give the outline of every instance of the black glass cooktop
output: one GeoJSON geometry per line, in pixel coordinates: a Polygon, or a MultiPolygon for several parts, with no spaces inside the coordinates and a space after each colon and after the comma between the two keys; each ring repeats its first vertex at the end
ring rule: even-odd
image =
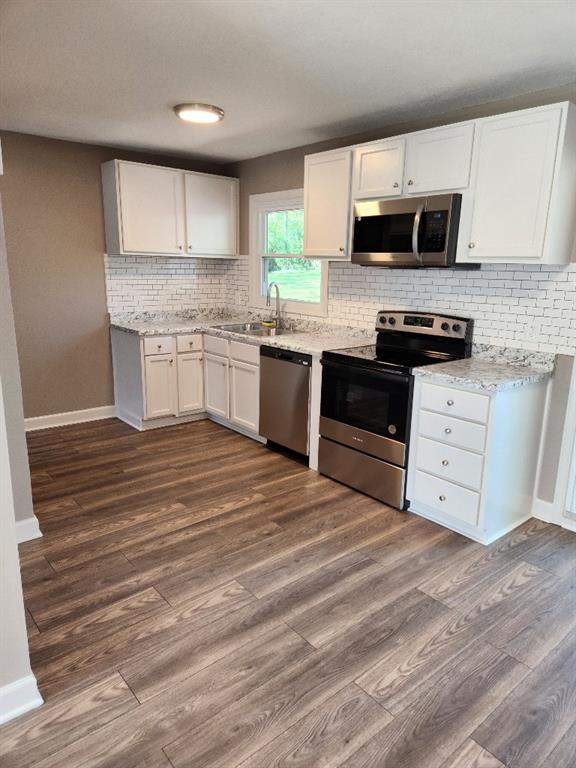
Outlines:
{"type": "Polygon", "coordinates": [[[393,348],[388,348],[384,346],[378,346],[374,344],[365,346],[340,349],[328,351],[323,354],[323,360],[357,365],[375,369],[386,369],[409,373],[415,367],[445,362],[456,358],[455,356],[445,353],[430,351],[393,348]]]}

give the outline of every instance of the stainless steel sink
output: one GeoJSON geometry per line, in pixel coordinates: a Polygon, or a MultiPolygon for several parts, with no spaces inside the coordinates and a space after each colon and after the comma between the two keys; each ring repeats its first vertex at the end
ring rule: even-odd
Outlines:
{"type": "Polygon", "coordinates": [[[235,323],[218,325],[212,327],[222,330],[253,336],[266,336],[268,337],[277,335],[282,332],[279,329],[265,325],[260,322],[248,322],[246,323],[235,323]]]}

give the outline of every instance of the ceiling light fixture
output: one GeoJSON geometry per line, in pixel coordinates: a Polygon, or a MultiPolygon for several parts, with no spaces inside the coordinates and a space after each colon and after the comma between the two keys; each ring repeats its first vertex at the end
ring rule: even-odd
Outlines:
{"type": "Polygon", "coordinates": [[[186,103],[176,105],[173,109],[176,115],[184,121],[202,124],[207,124],[219,122],[224,118],[224,110],[214,105],[199,103],[186,103]]]}

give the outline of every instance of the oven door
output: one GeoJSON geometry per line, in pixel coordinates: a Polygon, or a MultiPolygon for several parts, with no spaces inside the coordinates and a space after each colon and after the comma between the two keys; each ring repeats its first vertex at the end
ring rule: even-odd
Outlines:
{"type": "Polygon", "coordinates": [[[359,366],[323,360],[320,433],[324,437],[403,467],[406,457],[406,445],[412,390],[412,377],[406,374],[367,369],[359,366]]]}

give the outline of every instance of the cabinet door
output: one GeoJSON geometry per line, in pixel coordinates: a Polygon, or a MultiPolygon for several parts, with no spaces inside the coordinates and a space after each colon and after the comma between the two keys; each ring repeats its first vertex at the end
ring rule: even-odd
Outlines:
{"type": "Polygon", "coordinates": [[[123,252],[182,255],[184,244],[184,216],[183,175],[180,171],[139,164],[118,162],[118,176],[120,207],[120,222],[122,237],[123,252]]]}
{"type": "Polygon", "coordinates": [[[226,419],[229,419],[229,365],[228,358],[217,356],[208,353],[204,355],[204,374],[205,410],[208,412],[226,419]]]}
{"type": "Polygon", "coordinates": [[[398,196],[402,195],[402,186],[404,165],[405,145],[405,139],[391,139],[355,149],[354,160],[353,199],[376,197],[398,196]]]}
{"type": "Polygon", "coordinates": [[[145,357],[145,415],[147,419],[176,415],[176,395],[174,357],[170,355],[155,355],[145,357]]]}
{"type": "Polygon", "coordinates": [[[305,160],[304,203],[304,255],[313,258],[349,259],[348,235],[351,212],[350,195],[351,151],[345,150],[332,153],[307,156],[305,160]]]}
{"type": "Polygon", "coordinates": [[[191,173],[185,174],[187,256],[195,256],[232,257],[237,255],[237,227],[238,183],[235,179],[191,173]]]}
{"type": "Polygon", "coordinates": [[[542,256],[553,177],[561,114],[561,109],[554,108],[520,115],[489,119],[482,122],[479,130],[475,188],[467,259],[476,262],[503,261],[535,263],[542,256]]]}
{"type": "Polygon", "coordinates": [[[178,413],[183,414],[189,412],[200,410],[203,408],[203,380],[202,357],[201,353],[197,352],[178,354],[177,359],[178,385],[178,413]]]}
{"type": "Polygon", "coordinates": [[[230,417],[231,421],[257,434],[259,425],[259,366],[234,361],[230,364],[231,377],[230,384],[230,417]]]}
{"type": "Polygon", "coordinates": [[[474,129],[474,122],[461,125],[409,135],[407,139],[405,183],[403,191],[407,194],[421,194],[452,189],[462,189],[469,186],[474,129]]]}

